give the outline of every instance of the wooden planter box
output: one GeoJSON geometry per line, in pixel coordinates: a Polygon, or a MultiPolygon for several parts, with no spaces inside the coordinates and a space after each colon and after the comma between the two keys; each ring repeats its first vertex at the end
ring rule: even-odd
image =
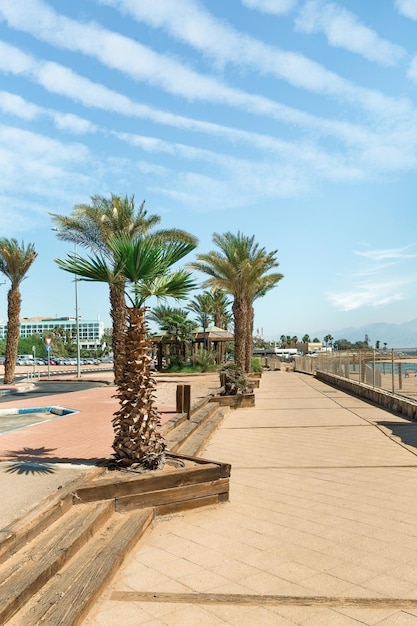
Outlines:
{"type": "Polygon", "coordinates": [[[100,478],[76,490],[73,494],[73,504],[107,500],[113,501],[115,511],[125,511],[141,508],[154,507],[156,515],[164,515],[221,502],[227,501],[229,497],[229,481],[231,466],[225,463],[220,463],[183,455],[172,454],[170,457],[184,463],[185,467],[161,470],[147,473],[137,476],[122,476],[116,470],[111,477],[100,478]]]}
{"type": "Polygon", "coordinates": [[[214,396],[210,397],[209,402],[217,402],[221,406],[227,406],[231,408],[238,408],[255,407],[255,396],[252,392],[252,394],[239,394],[231,396],[214,396]]]}
{"type": "Polygon", "coordinates": [[[251,372],[244,375],[248,378],[260,379],[262,376],[262,372],[251,372]]]}

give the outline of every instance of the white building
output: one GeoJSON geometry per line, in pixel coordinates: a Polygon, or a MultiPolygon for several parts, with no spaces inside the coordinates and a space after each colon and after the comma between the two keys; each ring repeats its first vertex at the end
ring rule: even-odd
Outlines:
{"type": "MultiPolygon", "coordinates": [[[[47,335],[48,331],[53,332],[62,331],[74,338],[74,343],[76,336],[76,321],[75,317],[65,317],[55,318],[38,317],[34,318],[21,318],[20,323],[20,337],[26,338],[36,334],[43,336],[47,335]]],[[[80,349],[93,349],[101,345],[103,336],[105,331],[104,322],[97,320],[87,320],[79,319],[79,337],[80,349]]],[[[7,319],[0,322],[0,339],[5,339],[7,334],[7,319]]]]}

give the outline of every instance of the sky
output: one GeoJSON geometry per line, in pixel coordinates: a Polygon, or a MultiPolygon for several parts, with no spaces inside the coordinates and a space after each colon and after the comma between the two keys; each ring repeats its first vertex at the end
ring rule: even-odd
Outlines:
{"type": "MultiPolygon", "coordinates": [[[[255,302],[255,331],[266,339],[325,332],[378,322],[401,323],[417,318],[417,0],[70,0],[0,0],[0,236],[34,244],[38,255],[22,285],[22,317],[76,315],[73,277],[59,269],[53,260],[72,251],[71,245],[57,239],[50,213],[69,215],[76,204],[89,203],[92,195],[128,195],[162,218],[160,226],[182,228],[199,238],[198,248],[187,260],[215,249],[213,233],[239,232],[252,237],[269,252],[275,251],[284,279],[263,298],[255,302]]],[[[84,320],[100,318],[110,327],[108,287],[84,282],[78,284],[78,312],[84,320]]],[[[6,320],[8,281],[0,276],[0,319],[6,320]]]]}

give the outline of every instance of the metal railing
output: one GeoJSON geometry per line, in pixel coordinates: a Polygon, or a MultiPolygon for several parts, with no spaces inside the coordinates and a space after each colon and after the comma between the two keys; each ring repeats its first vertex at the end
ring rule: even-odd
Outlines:
{"type": "Polygon", "coordinates": [[[417,348],[407,349],[375,350],[347,351],[338,351],[318,353],[314,356],[295,357],[295,367],[297,371],[314,374],[318,371],[322,371],[377,388],[417,400],[417,348]]]}

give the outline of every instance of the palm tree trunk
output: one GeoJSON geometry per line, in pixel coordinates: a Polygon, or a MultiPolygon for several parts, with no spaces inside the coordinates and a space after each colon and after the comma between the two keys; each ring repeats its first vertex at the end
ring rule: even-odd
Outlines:
{"type": "Polygon", "coordinates": [[[5,356],[4,375],[4,384],[11,384],[14,382],[14,378],[18,348],[20,325],[21,296],[19,287],[14,287],[12,286],[8,293],[8,315],[7,332],[5,356]]]}
{"type": "Polygon", "coordinates": [[[152,359],[151,354],[151,345],[148,339],[144,308],[128,308],[127,313],[129,323],[125,341],[125,356],[123,380],[118,386],[118,390],[115,396],[119,399],[121,408],[116,412],[112,423],[115,431],[115,437],[113,445],[117,462],[123,466],[138,464],[147,469],[157,469],[164,461],[164,451],[166,446],[162,436],[159,431],[160,417],[155,406],[155,395],[156,383],[151,374],[149,366],[152,359]]]}
{"type": "Polygon", "coordinates": [[[247,329],[246,314],[246,308],[244,300],[240,298],[235,298],[233,305],[233,312],[235,324],[234,331],[234,340],[235,362],[236,368],[243,373],[245,370],[245,357],[247,329]]]}
{"type": "Polygon", "coordinates": [[[245,356],[245,372],[247,373],[251,371],[252,350],[253,346],[253,337],[254,315],[254,309],[251,302],[247,302],[247,328],[246,333],[245,356]]]}
{"type": "Polygon", "coordinates": [[[125,347],[127,323],[127,317],[124,293],[122,286],[116,285],[110,285],[110,299],[111,309],[110,313],[112,318],[112,345],[114,357],[114,371],[115,383],[118,387],[123,381],[125,354],[125,347]]]}

